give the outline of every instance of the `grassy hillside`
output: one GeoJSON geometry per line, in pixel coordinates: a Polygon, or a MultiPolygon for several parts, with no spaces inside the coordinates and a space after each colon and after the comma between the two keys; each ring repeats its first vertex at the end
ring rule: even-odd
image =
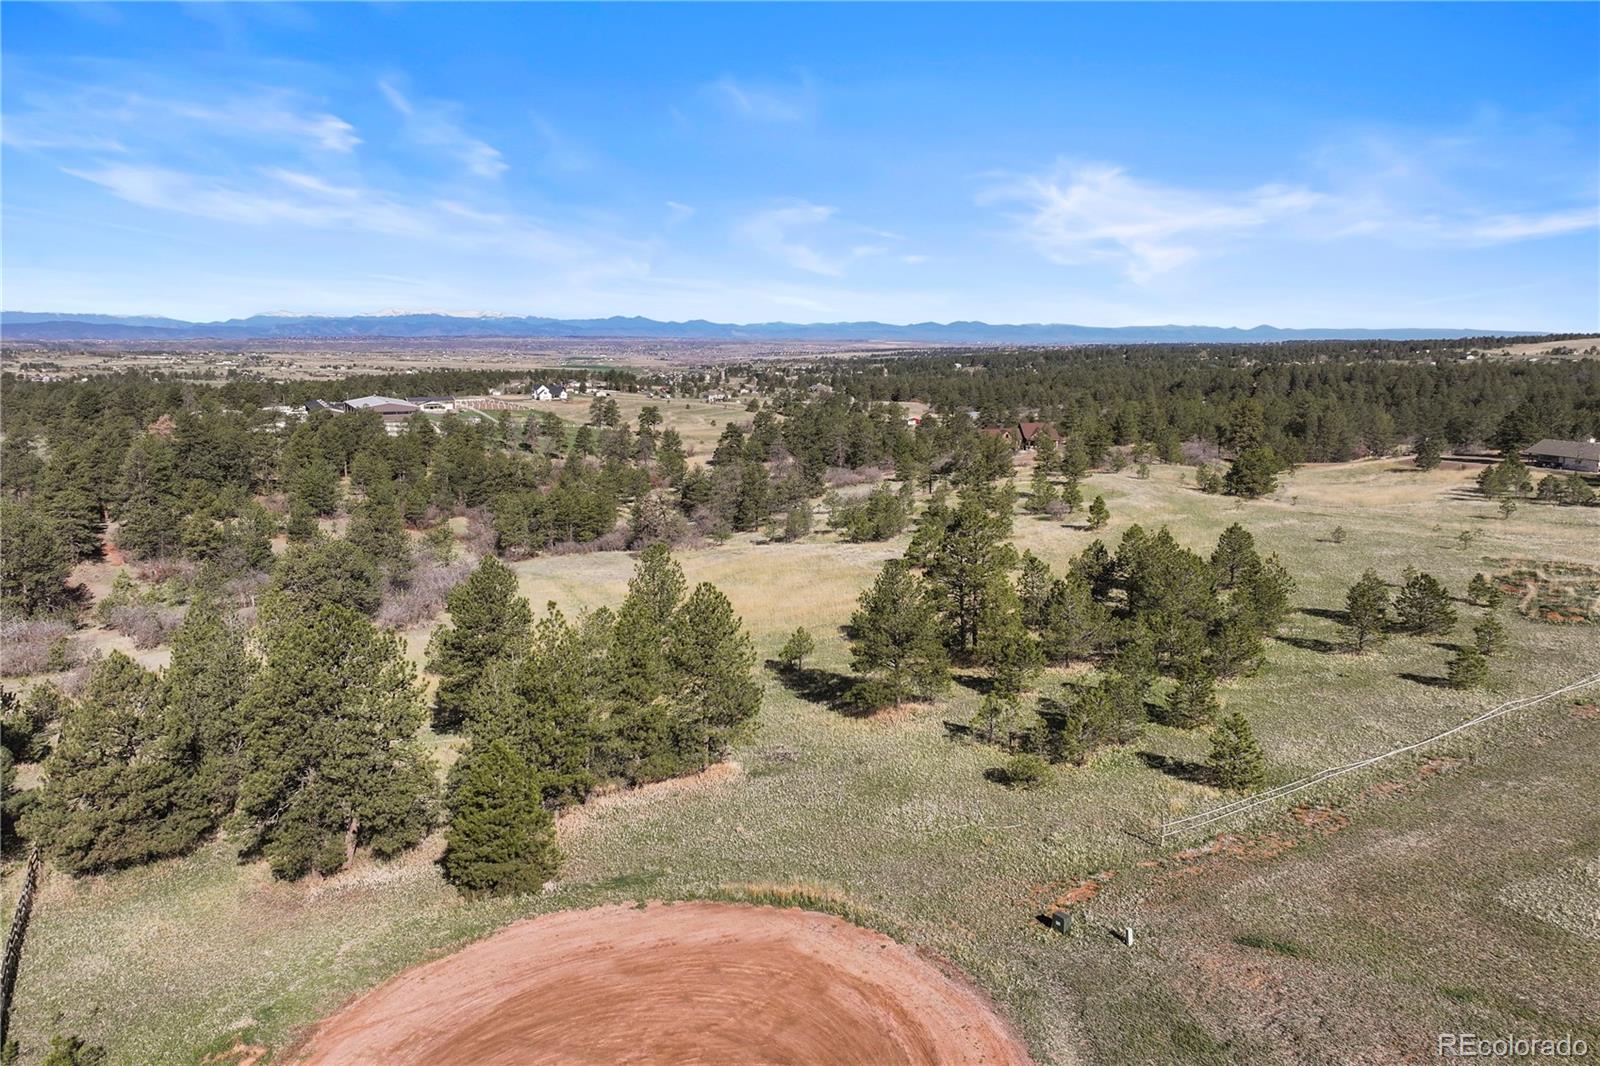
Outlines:
{"type": "MultiPolygon", "coordinates": [[[[1215,792],[1158,768],[1204,758],[1205,737],[1152,726],[1142,739],[1032,791],[1008,792],[983,776],[1002,756],[945,730],[977,709],[977,693],[958,684],[941,703],[863,720],[842,716],[817,697],[848,670],[840,626],[879,565],[904,545],[842,545],[822,536],[798,545],[761,545],[747,538],[680,556],[689,579],[716,581],[743,615],[764,657],[797,625],[811,626],[820,644],[806,693],[793,693],[768,672],[760,725],[735,754],[736,767],[595,801],[562,821],[566,867],[556,888],[534,899],[467,903],[440,880],[437,839],[395,864],[365,864],[329,879],[278,885],[260,864],[239,866],[225,840],[187,859],[82,882],[48,874],[20,977],[14,1018],[23,1041],[36,1049],[51,1030],[76,1031],[112,1049],[115,1063],[189,1061],[240,1038],[283,1051],[304,1027],[375,982],[529,913],[629,899],[755,894],[796,886],[958,964],[1020,1024],[1039,1062],[1397,1061],[1424,1057],[1434,1030],[1576,1032],[1599,1013],[1591,975],[1600,969],[1600,932],[1582,919],[1600,904],[1594,849],[1600,826],[1591,791],[1600,722],[1564,699],[1428,754],[1444,763],[1401,762],[1314,796],[1329,812],[1273,811],[1208,851],[1180,856],[1200,839],[1156,850],[1140,834],[1163,817],[1215,803],[1215,792]],[[1083,934],[1062,939],[1036,920],[1052,899],[1085,896],[1083,934]],[[1140,930],[1131,951],[1106,931],[1131,922],[1140,930]]],[[[1376,462],[1302,470],[1272,499],[1249,504],[1198,493],[1175,468],[1157,467],[1150,479],[1100,474],[1085,487],[1111,504],[1110,545],[1128,524],[1169,525],[1181,543],[1208,552],[1222,528],[1238,520],[1297,577],[1296,611],[1259,675],[1222,687],[1223,703],[1251,719],[1277,781],[1391,746],[1513,696],[1547,689],[1600,663],[1600,628],[1536,622],[1505,611],[1510,638],[1489,691],[1462,694],[1427,682],[1443,675],[1446,639],[1397,637],[1366,657],[1347,655],[1335,616],[1348,585],[1368,566],[1393,579],[1408,563],[1436,574],[1458,595],[1471,575],[1506,557],[1593,563],[1600,513],[1527,504],[1509,521],[1466,490],[1473,472],[1376,462]]],[[[568,610],[620,600],[633,561],[616,553],[539,558],[516,565],[523,590],[538,611],[549,600],[568,610]]],[[[1094,536],[1081,529],[1019,515],[1015,540],[1058,568],[1094,536]]]]}

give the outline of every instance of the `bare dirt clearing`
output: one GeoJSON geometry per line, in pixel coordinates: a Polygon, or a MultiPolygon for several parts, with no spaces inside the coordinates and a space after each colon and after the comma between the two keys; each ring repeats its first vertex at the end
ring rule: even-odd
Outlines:
{"type": "Polygon", "coordinates": [[[305,1063],[476,1064],[764,1063],[1025,1065],[1031,1059],[978,992],[951,979],[911,949],[837,918],[808,911],[711,903],[634,907],[615,906],[555,914],[520,923],[451,956],[407,972],[350,1005],[318,1028],[301,1051],[305,1063]]]}

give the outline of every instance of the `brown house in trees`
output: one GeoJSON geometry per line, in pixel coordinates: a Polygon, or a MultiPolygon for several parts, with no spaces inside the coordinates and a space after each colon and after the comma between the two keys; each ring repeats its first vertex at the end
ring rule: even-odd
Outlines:
{"type": "Polygon", "coordinates": [[[1524,454],[1528,462],[1537,466],[1584,472],[1600,472],[1600,444],[1592,438],[1586,442],[1566,440],[1544,439],[1526,449],[1524,454]]]}
{"type": "Polygon", "coordinates": [[[1009,426],[984,427],[979,430],[982,435],[990,437],[1005,437],[1014,449],[1033,449],[1041,435],[1049,437],[1057,442],[1061,441],[1061,436],[1051,424],[1042,422],[1024,422],[1009,426]]]}
{"type": "Polygon", "coordinates": [[[1040,436],[1047,436],[1058,444],[1062,438],[1053,425],[1043,422],[1021,422],[1017,428],[1022,447],[1028,449],[1035,447],[1040,436]]]}

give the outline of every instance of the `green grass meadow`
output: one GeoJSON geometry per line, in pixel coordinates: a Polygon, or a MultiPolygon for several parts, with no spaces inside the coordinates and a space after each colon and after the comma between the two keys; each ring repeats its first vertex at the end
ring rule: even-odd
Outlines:
{"type": "MultiPolygon", "coordinates": [[[[1151,725],[1143,738],[1031,791],[1008,791],[983,776],[1003,755],[947,732],[976,711],[977,693],[958,684],[939,703],[859,720],[799,697],[765,669],[766,703],[732,770],[602,798],[562,821],[562,880],[539,897],[469,903],[441,881],[438,837],[392,865],[364,861],[331,879],[275,884],[261,864],[240,865],[225,839],[186,859],[84,881],[47,873],[18,982],[14,1028],[33,1062],[53,1031],[73,1031],[108,1047],[116,1064],[186,1063],[242,1040],[283,1054],[309,1025],[373,984],[530,914],[617,901],[708,896],[770,898],[774,887],[801,891],[958,965],[1017,1024],[1039,1063],[1400,1062],[1432,1056],[1416,1042],[1441,1026],[1490,1033],[1595,1032],[1600,931],[1583,917],[1600,909],[1600,820],[1593,789],[1600,723],[1558,700],[1449,743],[1449,772],[1419,775],[1420,758],[1402,758],[1307,797],[1351,819],[1338,833],[1304,827],[1280,807],[1224,831],[1291,844],[1189,860],[1172,857],[1204,837],[1157,849],[1145,835],[1161,819],[1218,803],[1215,791],[1160,771],[1144,755],[1203,760],[1206,737],[1151,725]],[[1098,871],[1114,871],[1066,938],[1036,920],[1050,900],[1098,871]],[[1131,950],[1108,932],[1131,922],[1140,932],[1131,950]]],[[[1600,511],[1526,504],[1509,520],[1468,492],[1472,470],[1418,471],[1378,462],[1301,470],[1270,499],[1248,504],[1198,493],[1177,468],[1093,477],[1085,488],[1106,495],[1114,520],[1100,535],[1111,547],[1130,522],[1169,526],[1181,543],[1207,553],[1227,524],[1238,520],[1297,578],[1294,613],[1259,675],[1222,687],[1223,704],[1251,719],[1276,782],[1382,750],[1600,666],[1600,626],[1543,624],[1503,610],[1509,638],[1487,691],[1460,693],[1426,682],[1443,675],[1449,638],[1394,638],[1364,657],[1347,654],[1336,618],[1346,589],[1367,566],[1394,580],[1406,564],[1437,574],[1456,594],[1494,558],[1594,562],[1600,511]]],[[[766,659],[798,624],[817,635],[816,670],[847,673],[849,655],[840,631],[860,590],[904,544],[846,545],[825,535],[787,546],[742,539],[679,556],[690,581],[712,580],[729,595],[766,659]]],[[[515,566],[536,612],[549,600],[570,611],[619,601],[633,560],[609,553],[536,558],[515,566]]],[[[1075,525],[1018,515],[1015,541],[1059,568],[1095,536],[1075,525]]],[[[14,864],[4,877],[8,900],[20,883],[14,864]]],[[[1064,682],[1047,674],[1037,688],[1048,696],[1064,682]]],[[[1478,611],[1460,603],[1462,637],[1478,611]]]]}

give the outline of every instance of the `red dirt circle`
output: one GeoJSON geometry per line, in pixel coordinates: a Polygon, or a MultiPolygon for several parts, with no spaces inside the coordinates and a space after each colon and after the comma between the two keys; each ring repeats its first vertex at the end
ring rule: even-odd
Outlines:
{"type": "Polygon", "coordinates": [[[913,950],[832,916],[800,910],[712,903],[690,903],[563,912],[520,922],[453,955],[408,971],[357,1000],[321,1024],[299,1049],[302,1063],[455,1066],[690,1066],[1031,1066],[1026,1049],[978,991],[950,978],[913,950]]]}

